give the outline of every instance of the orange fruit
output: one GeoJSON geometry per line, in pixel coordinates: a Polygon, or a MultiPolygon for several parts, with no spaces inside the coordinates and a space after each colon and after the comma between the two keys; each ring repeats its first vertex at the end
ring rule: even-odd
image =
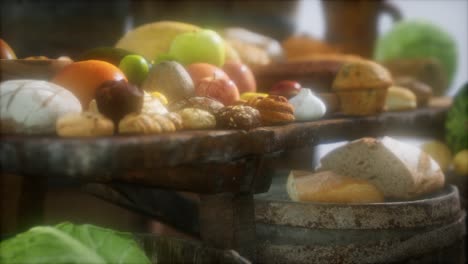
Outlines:
{"type": "Polygon", "coordinates": [[[71,91],[81,102],[83,109],[87,109],[91,100],[95,98],[95,91],[103,82],[110,80],[127,80],[123,72],[119,68],[108,62],[97,60],[86,60],[72,63],[66,66],[57,73],[52,80],[52,82],[61,86],[71,91]]]}

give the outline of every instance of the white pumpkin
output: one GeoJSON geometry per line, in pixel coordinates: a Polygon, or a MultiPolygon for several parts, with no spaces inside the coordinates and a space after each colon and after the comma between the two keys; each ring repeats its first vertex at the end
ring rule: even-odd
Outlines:
{"type": "Polygon", "coordinates": [[[296,121],[306,121],[315,120],[320,118],[324,116],[326,111],[326,107],[322,100],[313,94],[309,88],[302,88],[296,96],[292,97],[289,101],[294,107],[294,113],[296,121]]]}
{"type": "Polygon", "coordinates": [[[61,116],[68,113],[78,113],[82,111],[81,105],[78,99],[68,90],[58,85],[45,81],[22,79],[24,80],[11,80],[0,83],[0,118],[1,126],[0,128],[3,133],[20,133],[31,134],[54,133],[56,120],[61,116]]]}

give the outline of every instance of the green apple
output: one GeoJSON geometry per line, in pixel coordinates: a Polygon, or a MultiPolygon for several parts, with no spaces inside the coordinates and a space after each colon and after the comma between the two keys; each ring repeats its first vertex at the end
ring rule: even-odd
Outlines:
{"type": "Polygon", "coordinates": [[[129,82],[139,86],[147,77],[149,71],[149,67],[148,63],[145,58],[139,55],[132,54],[126,56],[120,61],[119,66],[120,70],[125,74],[129,82]]]}
{"type": "Polygon", "coordinates": [[[184,65],[190,65],[188,64],[203,62],[212,64],[219,67],[224,64],[225,56],[224,40],[214,31],[205,29],[195,32],[188,32],[177,35],[171,44],[168,55],[176,59],[180,63],[184,65]]]}

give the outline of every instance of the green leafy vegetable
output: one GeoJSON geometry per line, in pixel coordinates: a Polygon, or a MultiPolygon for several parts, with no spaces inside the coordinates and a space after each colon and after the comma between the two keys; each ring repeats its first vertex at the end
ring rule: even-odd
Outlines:
{"type": "Polygon", "coordinates": [[[378,39],[374,58],[379,61],[387,61],[395,59],[405,59],[432,58],[438,60],[442,65],[447,75],[449,82],[453,79],[455,73],[457,61],[457,49],[454,39],[446,31],[427,21],[413,20],[398,22],[391,30],[378,39]]]}
{"type": "Polygon", "coordinates": [[[42,263],[54,263],[58,264],[63,263],[88,263],[92,264],[117,263],[126,263],[145,264],[150,262],[143,252],[138,246],[129,233],[123,233],[91,225],[74,225],[70,223],[63,223],[53,227],[45,226],[35,227],[14,237],[0,243],[0,263],[29,263],[33,264],[42,263]]]}
{"type": "Polygon", "coordinates": [[[468,149],[468,83],[466,83],[459,91],[457,95],[454,98],[453,103],[447,115],[445,126],[446,130],[445,136],[447,144],[454,154],[464,149],[468,149]]]}

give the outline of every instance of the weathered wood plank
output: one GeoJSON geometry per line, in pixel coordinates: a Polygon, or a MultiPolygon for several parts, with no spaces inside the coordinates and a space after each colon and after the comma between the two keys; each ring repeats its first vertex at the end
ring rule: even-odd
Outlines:
{"type": "Polygon", "coordinates": [[[389,133],[393,135],[442,137],[444,133],[444,121],[448,106],[442,106],[403,112],[385,113],[375,116],[354,118],[337,116],[333,118],[311,122],[298,122],[280,126],[258,128],[250,131],[234,130],[185,131],[175,133],[146,136],[126,136],[104,137],[87,139],[77,138],[73,139],[59,138],[52,136],[3,136],[0,145],[0,161],[2,171],[26,175],[41,173],[50,177],[65,177],[89,181],[101,181],[119,180],[177,189],[203,192],[244,191],[242,184],[251,184],[254,173],[259,173],[260,155],[303,149],[322,143],[354,139],[366,136],[382,136],[389,133]]]}

